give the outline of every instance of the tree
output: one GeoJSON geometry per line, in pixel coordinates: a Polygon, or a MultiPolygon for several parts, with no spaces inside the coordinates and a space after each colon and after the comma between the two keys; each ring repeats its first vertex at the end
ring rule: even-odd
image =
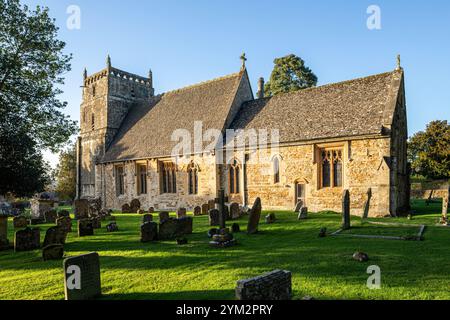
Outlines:
{"type": "Polygon", "coordinates": [[[265,94],[269,96],[278,95],[276,94],[295,91],[311,87],[316,86],[318,80],[315,74],[311,70],[310,68],[306,67],[304,61],[299,57],[293,54],[291,54],[284,57],[278,58],[273,61],[275,65],[270,77],[270,79],[265,85],[265,94]]]}
{"type": "Polygon", "coordinates": [[[414,173],[433,179],[445,179],[450,178],[450,124],[448,124],[446,120],[441,121],[437,120],[429,123],[426,128],[425,132],[422,131],[418,132],[409,139],[408,144],[408,159],[411,164],[411,167],[414,173]]]}
{"type": "Polygon", "coordinates": [[[56,183],[56,191],[60,199],[67,200],[72,200],[76,197],[76,150],[75,146],[74,146],[60,153],[59,159],[59,163],[55,171],[56,183]]]}
{"type": "Polygon", "coordinates": [[[12,154],[2,154],[0,167],[6,170],[2,175],[12,177],[14,181],[0,180],[0,190],[16,193],[23,193],[24,181],[17,181],[15,173],[22,171],[30,174],[26,178],[30,187],[35,186],[37,191],[40,184],[45,178],[41,150],[46,148],[55,151],[65,144],[70,136],[76,132],[76,122],[70,120],[62,111],[68,103],[58,100],[58,95],[63,92],[57,87],[64,83],[62,75],[70,70],[70,63],[71,56],[63,53],[65,43],[57,39],[57,28],[54,20],[49,17],[48,8],[37,7],[33,12],[26,6],[21,6],[18,0],[0,0],[0,135],[1,150],[12,154]]]}

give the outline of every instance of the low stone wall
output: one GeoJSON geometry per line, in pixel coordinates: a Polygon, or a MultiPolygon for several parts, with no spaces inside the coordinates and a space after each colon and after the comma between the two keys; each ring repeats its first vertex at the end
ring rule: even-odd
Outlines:
{"type": "Polygon", "coordinates": [[[430,197],[430,193],[432,199],[443,198],[447,195],[448,191],[445,189],[439,189],[435,190],[411,190],[411,198],[418,199],[427,199],[430,197]]]}
{"type": "Polygon", "coordinates": [[[292,291],[291,272],[282,270],[276,270],[250,279],[238,280],[236,288],[236,300],[291,300],[292,291]]]}

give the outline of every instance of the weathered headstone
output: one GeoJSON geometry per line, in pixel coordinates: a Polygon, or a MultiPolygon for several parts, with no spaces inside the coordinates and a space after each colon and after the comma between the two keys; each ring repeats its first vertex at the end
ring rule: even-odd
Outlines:
{"type": "Polygon", "coordinates": [[[45,212],[46,212],[53,209],[54,207],[54,201],[50,199],[46,199],[41,197],[36,197],[30,200],[31,208],[31,218],[34,219],[40,219],[44,220],[45,218],[45,212]]]}
{"type": "Polygon", "coordinates": [[[70,217],[65,216],[58,218],[56,221],[57,226],[61,227],[66,233],[72,232],[72,221],[70,217]]]}
{"type": "Polygon", "coordinates": [[[64,254],[64,246],[60,244],[53,244],[46,246],[42,249],[42,253],[43,259],[44,261],[51,260],[58,260],[63,258],[64,254]]]}
{"type": "Polygon", "coordinates": [[[308,208],[306,207],[301,207],[300,210],[298,217],[298,220],[302,220],[307,219],[308,213],[308,208]]]}
{"type": "Polygon", "coordinates": [[[146,222],[141,225],[141,242],[147,242],[156,241],[158,236],[158,228],[157,223],[148,221],[150,222],[146,222]]]}
{"type": "Polygon", "coordinates": [[[78,199],[74,201],[74,209],[75,219],[83,219],[87,217],[88,217],[89,211],[89,203],[87,199],[78,199]]]}
{"type": "Polygon", "coordinates": [[[7,237],[8,233],[7,234],[8,218],[7,216],[0,216],[0,251],[9,249],[9,241],[7,237]]]}
{"type": "Polygon", "coordinates": [[[56,210],[53,209],[46,212],[45,213],[45,219],[46,223],[55,223],[57,218],[57,214],[56,210]]]}
{"type": "Polygon", "coordinates": [[[143,217],[143,223],[148,222],[152,222],[153,220],[153,215],[151,214],[145,214],[143,217]]]}
{"type": "Polygon", "coordinates": [[[97,216],[99,215],[102,207],[102,203],[101,198],[93,198],[95,199],[91,199],[88,201],[89,209],[89,215],[90,217],[97,216]]]}
{"type": "Polygon", "coordinates": [[[207,215],[209,210],[209,204],[207,203],[203,204],[201,207],[201,211],[202,215],[207,215]]]}
{"type": "Polygon", "coordinates": [[[29,225],[30,221],[25,217],[23,216],[13,217],[13,225],[15,229],[25,228],[29,225]]]}
{"type": "Polygon", "coordinates": [[[140,203],[139,199],[133,199],[130,204],[131,213],[137,213],[137,212],[140,208],[141,207],[141,203],[140,203]]]}
{"type": "Polygon", "coordinates": [[[178,208],[176,215],[178,219],[181,218],[182,218],[186,217],[187,213],[187,212],[186,208],[178,208]]]}
{"type": "Polygon", "coordinates": [[[304,201],[300,200],[296,203],[295,209],[294,207],[294,212],[299,213],[301,208],[303,207],[303,202],[304,201]]]}
{"type": "Polygon", "coordinates": [[[90,253],[88,254],[68,258],[64,260],[64,274],[65,296],[65,300],[87,300],[92,299],[101,295],[100,261],[98,253],[90,253]]]}
{"type": "Polygon", "coordinates": [[[64,229],[58,226],[54,226],[47,229],[44,240],[43,247],[54,244],[59,244],[64,245],[66,240],[67,233],[64,229]]]}
{"type": "Polygon", "coordinates": [[[161,240],[169,240],[174,239],[181,236],[192,233],[193,219],[192,217],[184,217],[186,218],[176,219],[171,218],[166,220],[159,224],[158,239],[161,240]]]}
{"type": "Polygon", "coordinates": [[[106,226],[106,231],[109,232],[117,232],[119,229],[117,224],[115,221],[110,223],[106,226]]]}
{"type": "Polygon", "coordinates": [[[230,231],[229,228],[220,228],[217,233],[212,236],[212,241],[209,242],[210,246],[218,248],[225,248],[233,246],[236,244],[236,240],[233,235],[230,231]]]}
{"type": "Polygon", "coordinates": [[[121,212],[124,213],[131,213],[132,211],[132,210],[129,204],[127,203],[126,203],[122,205],[121,212]]]}
{"type": "Polygon", "coordinates": [[[27,228],[22,230],[16,231],[14,241],[14,249],[16,252],[23,251],[28,251],[38,249],[40,248],[40,228],[31,228],[27,227],[27,228]]]}
{"type": "Polygon", "coordinates": [[[345,189],[343,192],[342,203],[342,229],[345,230],[349,229],[350,227],[350,194],[348,189],[345,189]]]}
{"type": "Polygon", "coordinates": [[[160,221],[158,222],[163,223],[161,222],[165,221],[169,219],[169,212],[163,211],[162,210],[159,214],[159,219],[160,221]]]}
{"type": "Polygon", "coordinates": [[[271,214],[268,214],[265,218],[267,224],[272,224],[276,221],[276,217],[274,213],[269,213],[271,214]]]}
{"type": "Polygon", "coordinates": [[[248,234],[253,234],[258,232],[258,227],[262,208],[260,199],[258,196],[255,201],[249,214],[249,218],[248,222],[247,231],[248,234]]]}
{"type": "Polygon", "coordinates": [[[138,212],[136,213],[141,215],[145,213],[145,210],[141,209],[139,209],[136,211],[138,212]]]}
{"type": "Polygon", "coordinates": [[[94,229],[92,223],[93,222],[89,219],[81,219],[83,220],[78,220],[77,225],[78,223],[78,236],[81,237],[94,235],[94,229]]]}
{"type": "Polygon", "coordinates": [[[155,213],[155,211],[154,207],[150,207],[148,211],[148,213],[151,213],[149,214],[154,213],[155,213]]]}
{"type": "Polygon", "coordinates": [[[209,225],[212,226],[219,226],[220,224],[220,215],[219,210],[215,209],[211,209],[210,211],[209,209],[209,225]]]}
{"type": "Polygon", "coordinates": [[[291,300],[292,296],[292,285],[291,278],[292,276],[290,271],[278,270],[273,271],[253,278],[241,280],[238,281],[235,292],[237,300],[291,300]]]}
{"type": "Polygon", "coordinates": [[[218,193],[218,197],[215,199],[215,203],[218,205],[219,217],[219,223],[220,229],[224,229],[226,226],[226,220],[228,220],[229,216],[228,207],[224,204],[228,201],[228,197],[225,196],[225,192],[223,189],[219,189],[218,193]]]}
{"type": "Polygon", "coordinates": [[[372,198],[372,191],[370,187],[367,192],[367,199],[364,204],[364,210],[362,218],[363,220],[368,218],[370,206],[371,196],[372,198]]]}
{"type": "Polygon", "coordinates": [[[232,203],[231,204],[229,210],[230,211],[230,215],[231,219],[239,219],[241,215],[241,210],[238,203],[234,202],[232,203]]]}
{"type": "Polygon", "coordinates": [[[202,212],[201,211],[201,207],[199,206],[195,206],[193,210],[194,216],[200,216],[202,212]]]}

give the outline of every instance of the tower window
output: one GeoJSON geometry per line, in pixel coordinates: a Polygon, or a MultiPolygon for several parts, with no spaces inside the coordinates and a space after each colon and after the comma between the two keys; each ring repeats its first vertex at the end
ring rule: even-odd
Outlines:
{"type": "Polygon", "coordinates": [[[91,124],[92,130],[95,130],[95,115],[96,114],[92,113],[91,120],[91,124]]]}

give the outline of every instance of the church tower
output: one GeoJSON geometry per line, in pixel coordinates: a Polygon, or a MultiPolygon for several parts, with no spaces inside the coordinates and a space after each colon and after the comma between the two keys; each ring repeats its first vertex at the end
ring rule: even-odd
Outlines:
{"type": "Polygon", "coordinates": [[[100,197],[102,189],[97,164],[103,156],[109,145],[113,140],[129,110],[135,103],[146,103],[154,94],[151,70],[147,79],[143,77],[120,70],[112,67],[109,55],[106,61],[106,68],[88,77],[86,69],[84,69],[82,101],[80,108],[80,135],[77,142],[77,199],[100,197]]]}

